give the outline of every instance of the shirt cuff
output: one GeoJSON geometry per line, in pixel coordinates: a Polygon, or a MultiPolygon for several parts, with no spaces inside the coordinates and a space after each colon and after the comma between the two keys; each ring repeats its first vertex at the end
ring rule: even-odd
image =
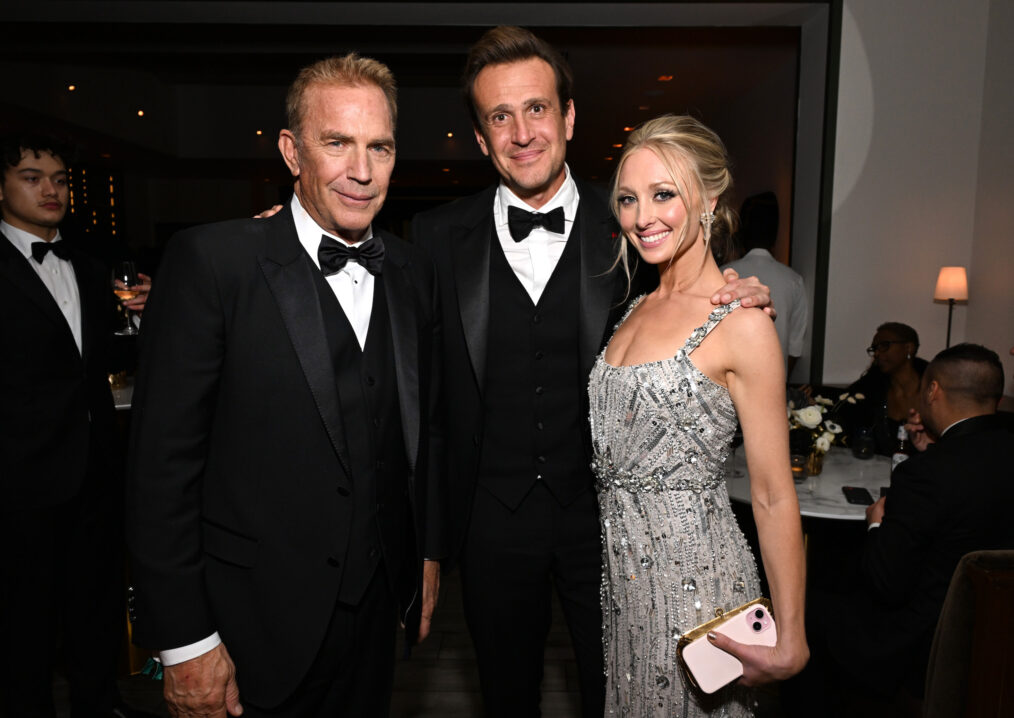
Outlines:
{"type": "Polygon", "coordinates": [[[200,656],[212,650],[222,643],[219,634],[216,632],[211,635],[197,642],[177,648],[160,651],[160,657],[161,663],[165,666],[172,666],[192,659],[200,656]]]}
{"type": "Polygon", "coordinates": [[[872,522],[874,523],[870,523],[867,527],[868,531],[878,527],[881,525],[881,522],[872,522]]]}

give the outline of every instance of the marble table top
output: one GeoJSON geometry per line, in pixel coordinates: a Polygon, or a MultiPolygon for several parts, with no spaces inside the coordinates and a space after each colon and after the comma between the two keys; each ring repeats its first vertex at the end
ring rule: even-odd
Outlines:
{"type": "MultiPolygon", "coordinates": [[[[863,460],[854,457],[848,449],[835,447],[825,455],[822,473],[795,484],[801,515],[811,517],[844,520],[865,520],[865,505],[848,504],[842,491],[842,486],[853,486],[866,488],[875,500],[880,496],[880,488],[890,485],[891,462],[889,457],[879,455],[863,460]]],[[[750,487],[744,450],[741,446],[727,463],[726,483],[731,500],[750,504],[750,487]]]]}

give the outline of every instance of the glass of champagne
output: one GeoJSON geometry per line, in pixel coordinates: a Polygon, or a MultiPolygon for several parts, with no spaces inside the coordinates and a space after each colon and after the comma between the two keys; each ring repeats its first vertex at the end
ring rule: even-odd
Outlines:
{"type": "MultiPolygon", "coordinates": [[[[138,295],[137,286],[139,282],[135,265],[132,261],[120,261],[115,263],[112,273],[112,289],[117,298],[122,301],[131,299],[138,295]]],[[[114,333],[120,336],[128,336],[135,335],[139,332],[133,325],[130,318],[130,311],[120,304],[120,308],[125,318],[125,326],[114,333]]]]}

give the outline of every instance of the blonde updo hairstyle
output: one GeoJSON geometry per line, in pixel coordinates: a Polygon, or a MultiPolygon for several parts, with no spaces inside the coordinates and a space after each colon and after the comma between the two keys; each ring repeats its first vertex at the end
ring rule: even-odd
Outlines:
{"type": "MultiPolygon", "coordinates": [[[[687,220],[679,232],[674,258],[685,240],[690,228],[690,222],[698,221],[702,224],[705,246],[709,248],[712,236],[731,237],[735,230],[737,221],[736,213],[726,202],[724,194],[732,185],[729,157],[723,142],[713,131],[692,116],[667,114],[645,122],[631,133],[621,155],[613,177],[610,204],[615,217],[619,218],[618,185],[620,173],[630,155],[640,149],[647,149],[653,152],[667,170],[677,188],[687,214],[687,220]],[[714,211],[714,220],[710,223],[702,221],[702,215],[706,210],[706,200],[718,198],[714,211]],[[692,198],[696,206],[689,205],[692,198]]],[[[616,263],[623,267],[629,283],[631,272],[628,262],[628,238],[624,237],[619,245],[616,263]]]]}

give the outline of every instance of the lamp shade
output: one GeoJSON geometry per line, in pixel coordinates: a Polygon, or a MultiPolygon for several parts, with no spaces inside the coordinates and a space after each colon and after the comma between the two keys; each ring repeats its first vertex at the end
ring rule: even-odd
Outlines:
{"type": "Polygon", "coordinates": [[[940,269],[934,293],[934,300],[968,300],[968,288],[966,270],[964,266],[945,266],[940,269]]]}

